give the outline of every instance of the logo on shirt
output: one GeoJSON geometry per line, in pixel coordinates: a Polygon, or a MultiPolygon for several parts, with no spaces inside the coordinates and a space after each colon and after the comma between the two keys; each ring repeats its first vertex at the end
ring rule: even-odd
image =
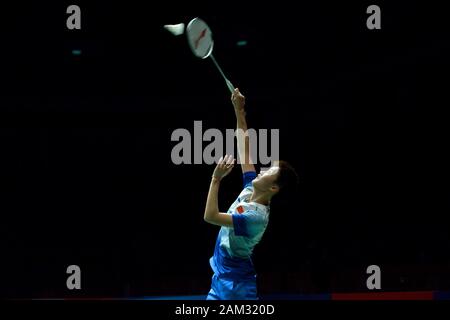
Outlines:
{"type": "Polygon", "coordinates": [[[242,214],[244,212],[244,208],[242,206],[238,206],[236,209],[236,211],[240,214],[242,214]]]}

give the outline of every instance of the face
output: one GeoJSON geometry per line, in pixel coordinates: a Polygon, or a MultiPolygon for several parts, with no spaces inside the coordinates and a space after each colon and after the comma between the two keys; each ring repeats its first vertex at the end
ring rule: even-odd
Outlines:
{"type": "Polygon", "coordinates": [[[267,169],[262,169],[258,175],[253,181],[252,183],[254,188],[259,190],[262,191],[271,191],[275,192],[277,189],[275,182],[278,176],[278,173],[280,168],[276,165],[274,165],[267,170],[267,169]]]}

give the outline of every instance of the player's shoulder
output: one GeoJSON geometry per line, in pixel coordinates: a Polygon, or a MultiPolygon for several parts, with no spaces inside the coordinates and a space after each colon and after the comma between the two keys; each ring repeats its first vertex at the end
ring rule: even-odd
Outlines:
{"type": "Polygon", "coordinates": [[[257,176],[256,171],[247,171],[243,172],[243,184],[244,188],[251,186],[252,186],[252,182],[256,177],[257,176]]]}
{"type": "Polygon", "coordinates": [[[241,208],[242,213],[246,216],[250,218],[255,220],[259,220],[264,221],[268,219],[268,215],[267,212],[262,211],[256,208],[251,204],[249,204],[241,207],[243,207],[243,211],[241,208]]]}
{"type": "Polygon", "coordinates": [[[253,203],[249,203],[247,207],[247,211],[251,214],[258,217],[259,219],[264,220],[268,220],[270,211],[270,207],[262,205],[252,202],[253,203]]]}
{"type": "Polygon", "coordinates": [[[250,184],[250,186],[244,187],[240,193],[238,198],[238,202],[243,202],[241,201],[248,202],[249,199],[253,192],[253,188],[250,184]]]}

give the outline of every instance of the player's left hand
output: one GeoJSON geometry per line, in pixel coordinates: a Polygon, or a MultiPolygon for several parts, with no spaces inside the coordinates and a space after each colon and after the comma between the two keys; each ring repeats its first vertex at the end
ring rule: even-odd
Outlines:
{"type": "Polygon", "coordinates": [[[213,173],[213,177],[214,177],[220,180],[230,173],[234,166],[235,159],[230,155],[225,155],[225,157],[221,157],[219,160],[217,165],[213,173]]]}

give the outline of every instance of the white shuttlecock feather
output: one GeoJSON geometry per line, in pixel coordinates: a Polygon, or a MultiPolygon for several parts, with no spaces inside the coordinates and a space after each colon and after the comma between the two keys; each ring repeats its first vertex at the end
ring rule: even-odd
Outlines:
{"type": "Polygon", "coordinates": [[[164,25],[164,28],[170,32],[174,35],[176,36],[181,35],[184,33],[185,25],[184,23],[179,23],[181,24],[169,25],[164,25]]]}

